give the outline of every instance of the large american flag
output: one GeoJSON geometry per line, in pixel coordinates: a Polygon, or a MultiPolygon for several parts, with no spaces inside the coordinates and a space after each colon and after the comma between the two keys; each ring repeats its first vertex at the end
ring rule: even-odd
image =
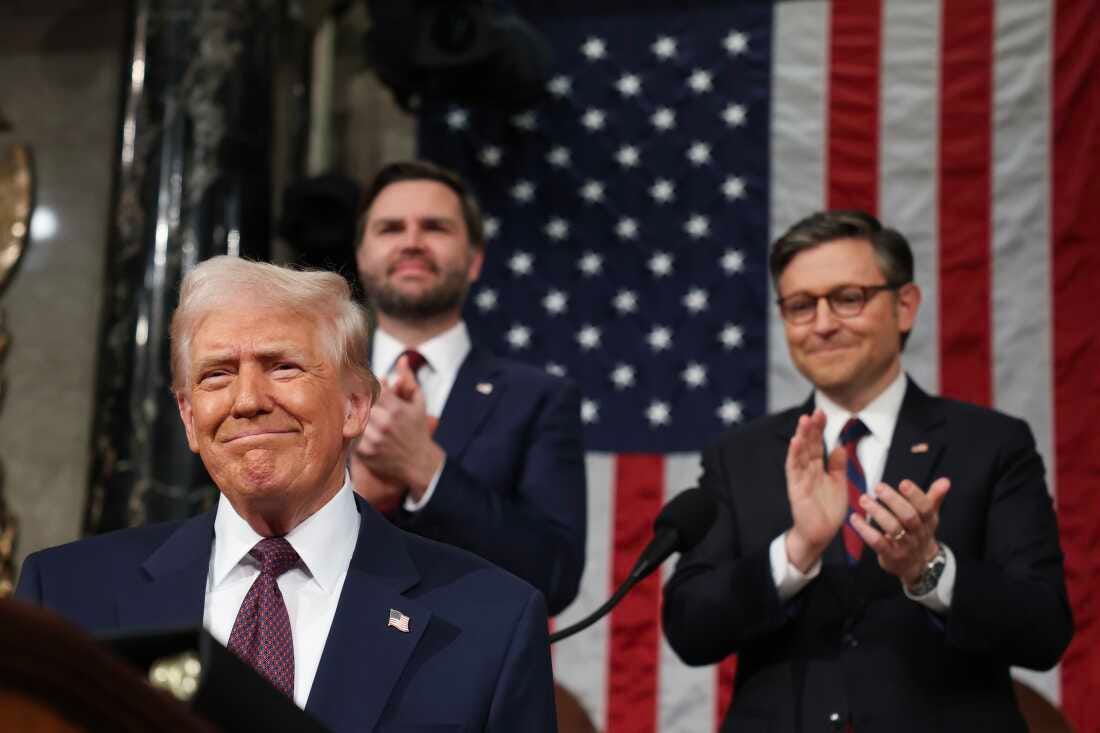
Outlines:
{"type": "MultiPolygon", "coordinates": [[[[1100,502],[1092,498],[1100,482],[1100,342],[1095,285],[1100,281],[1100,13],[1097,0],[940,0],[758,2],[732,3],[563,3],[531,7],[526,16],[547,36],[558,56],[544,103],[511,116],[449,103],[430,108],[420,118],[421,154],[458,170],[473,182],[489,218],[488,260],[465,313],[478,342],[576,380],[582,386],[589,487],[589,552],[580,598],[555,621],[563,627],[598,606],[625,576],[650,535],[650,523],[663,502],[698,479],[698,452],[726,426],[802,401],[810,390],[790,364],[766,272],[768,243],[802,215],[826,208],[866,208],[910,237],[925,298],[904,362],[924,388],[1026,417],[1035,432],[1058,510],[1077,635],[1059,667],[1047,675],[1020,674],[1065,710],[1080,731],[1100,731],[1100,553],[1100,502]]],[[[714,668],[688,669],[672,655],[659,632],[660,576],[638,586],[608,619],[554,648],[556,677],[579,695],[601,731],[702,731],[716,729],[728,700],[734,660],[714,668]]]]}

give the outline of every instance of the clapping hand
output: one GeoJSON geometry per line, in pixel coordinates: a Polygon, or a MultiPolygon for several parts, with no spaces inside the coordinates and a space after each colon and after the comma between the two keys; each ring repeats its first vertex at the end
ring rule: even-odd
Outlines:
{"type": "Polygon", "coordinates": [[[787,555],[792,564],[805,573],[820,557],[842,525],[847,515],[849,507],[846,476],[847,456],[840,446],[831,452],[826,463],[824,453],[824,431],[826,420],[823,410],[817,409],[810,415],[800,415],[795,433],[789,444],[785,466],[788,496],[795,524],[786,535],[787,555]]]}

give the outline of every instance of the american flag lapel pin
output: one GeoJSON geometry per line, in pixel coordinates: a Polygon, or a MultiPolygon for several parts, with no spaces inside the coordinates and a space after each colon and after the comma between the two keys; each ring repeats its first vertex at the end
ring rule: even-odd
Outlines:
{"type": "Polygon", "coordinates": [[[476,385],[476,389],[480,394],[484,395],[488,395],[492,393],[493,389],[493,384],[486,382],[482,382],[476,385]]]}
{"type": "Polygon", "coordinates": [[[410,617],[395,609],[390,609],[387,626],[392,627],[404,633],[410,633],[410,617]]]}
{"type": "Polygon", "coordinates": [[[911,448],[911,453],[916,454],[927,453],[929,450],[929,444],[924,442],[914,444],[911,448]]]}

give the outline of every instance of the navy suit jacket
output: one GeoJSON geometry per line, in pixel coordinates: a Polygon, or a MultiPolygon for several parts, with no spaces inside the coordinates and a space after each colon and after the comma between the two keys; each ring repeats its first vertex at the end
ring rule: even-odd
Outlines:
{"type": "MultiPolygon", "coordinates": [[[[382,518],[362,500],[357,500],[361,517],[360,534],[305,710],[334,731],[406,730],[459,731],[554,731],[556,727],[545,608],[542,596],[530,586],[466,552],[405,533],[382,518]],[[387,626],[390,608],[411,618],[408,634],[387,626]]],[[[106,534],[30,555],[24,564],[16,596],[54,610],[92,633],[201,625],[214,526],[213,512],[182,522],[164,523],[106,534]]]]}
{"type": "Polygon", "coordinates": [[[401,509],[394,522],[412,532],[470,550],[524,579],[544,593],[551,616],[561,611],[576,597],[584,564],[586,529],[586,485],[580,416],[580,393],[572,383],[550,375],[541,369],[498,357],[475,346],[461,365],[433,437],[448,455],[433,496],[422,510],[411,513],[401,509]]]}
{"type": "Polygon", "coordinates": [[[947,616],[939,617],[904,595],[899,580],[880,569],[875,553],[868,549],[857,566],[849,569],[839,533],[824,555],[822,573],[785,605],[780,602],[770,570],[769,544],[793,525],[784,472],[785,455],[799,415],[812,412],[812,402],[732,430],[705,453],[702,486],[719,500],[716,522],[701,544],[683,556],[665,589],[664,628],[671,646],[690,664],[708,664],[737,652],[736,690],[723,730],[762,731],[843,730],[848,720],[859,733],[922,731],[1026,730],[1013,700],[1009,665],[1046,669],[1055,664],[1073,635],[1057,528],[1034,439],[1024,421],[965,403],[928,396],[910,380],[886,460],[883,481],[894,487],[906,477],[926,489],[937,476],[949,477],[953,484],[942,505],[937,537],[951,549],[958,563],[953,598],[947,616]]]}

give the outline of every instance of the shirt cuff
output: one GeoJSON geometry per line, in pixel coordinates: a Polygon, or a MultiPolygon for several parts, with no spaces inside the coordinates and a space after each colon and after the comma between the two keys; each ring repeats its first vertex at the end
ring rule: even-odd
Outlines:
{"type": "Polygon", "coordinates": [[[406,511],[411,512],[416,512],[422,509],[427,505],[433,494],[446,464],[446,457],[443,462],[433,476],[427,488],[419,500],[413,500],[410,495],[406,494],[403,506],[406,511]]]}
{"type": "Polygon", "coordinates": [[[944,569],[935,588],[923,595],[917,596],[911,593],[903,581],[902,586],[904,592],[907,597],[934,612],[944,616],[950,608],[952,601],[954,584],[956,576],[956,561],[950,548],[941,542],[940,544],[944,551],[946,559],[944,569]]]}
{"type": "Polygon", "coordinates": [[[792,598],[816,577],[821,571],[822,563],[820,558],[809,568],[807,572],[803,573],[788,560],[785,541],[786,533],[783,533],[773,540],[769,548],[769,556],[773,580],[775,584],[781,602],[786,602],[792,598]]]}

